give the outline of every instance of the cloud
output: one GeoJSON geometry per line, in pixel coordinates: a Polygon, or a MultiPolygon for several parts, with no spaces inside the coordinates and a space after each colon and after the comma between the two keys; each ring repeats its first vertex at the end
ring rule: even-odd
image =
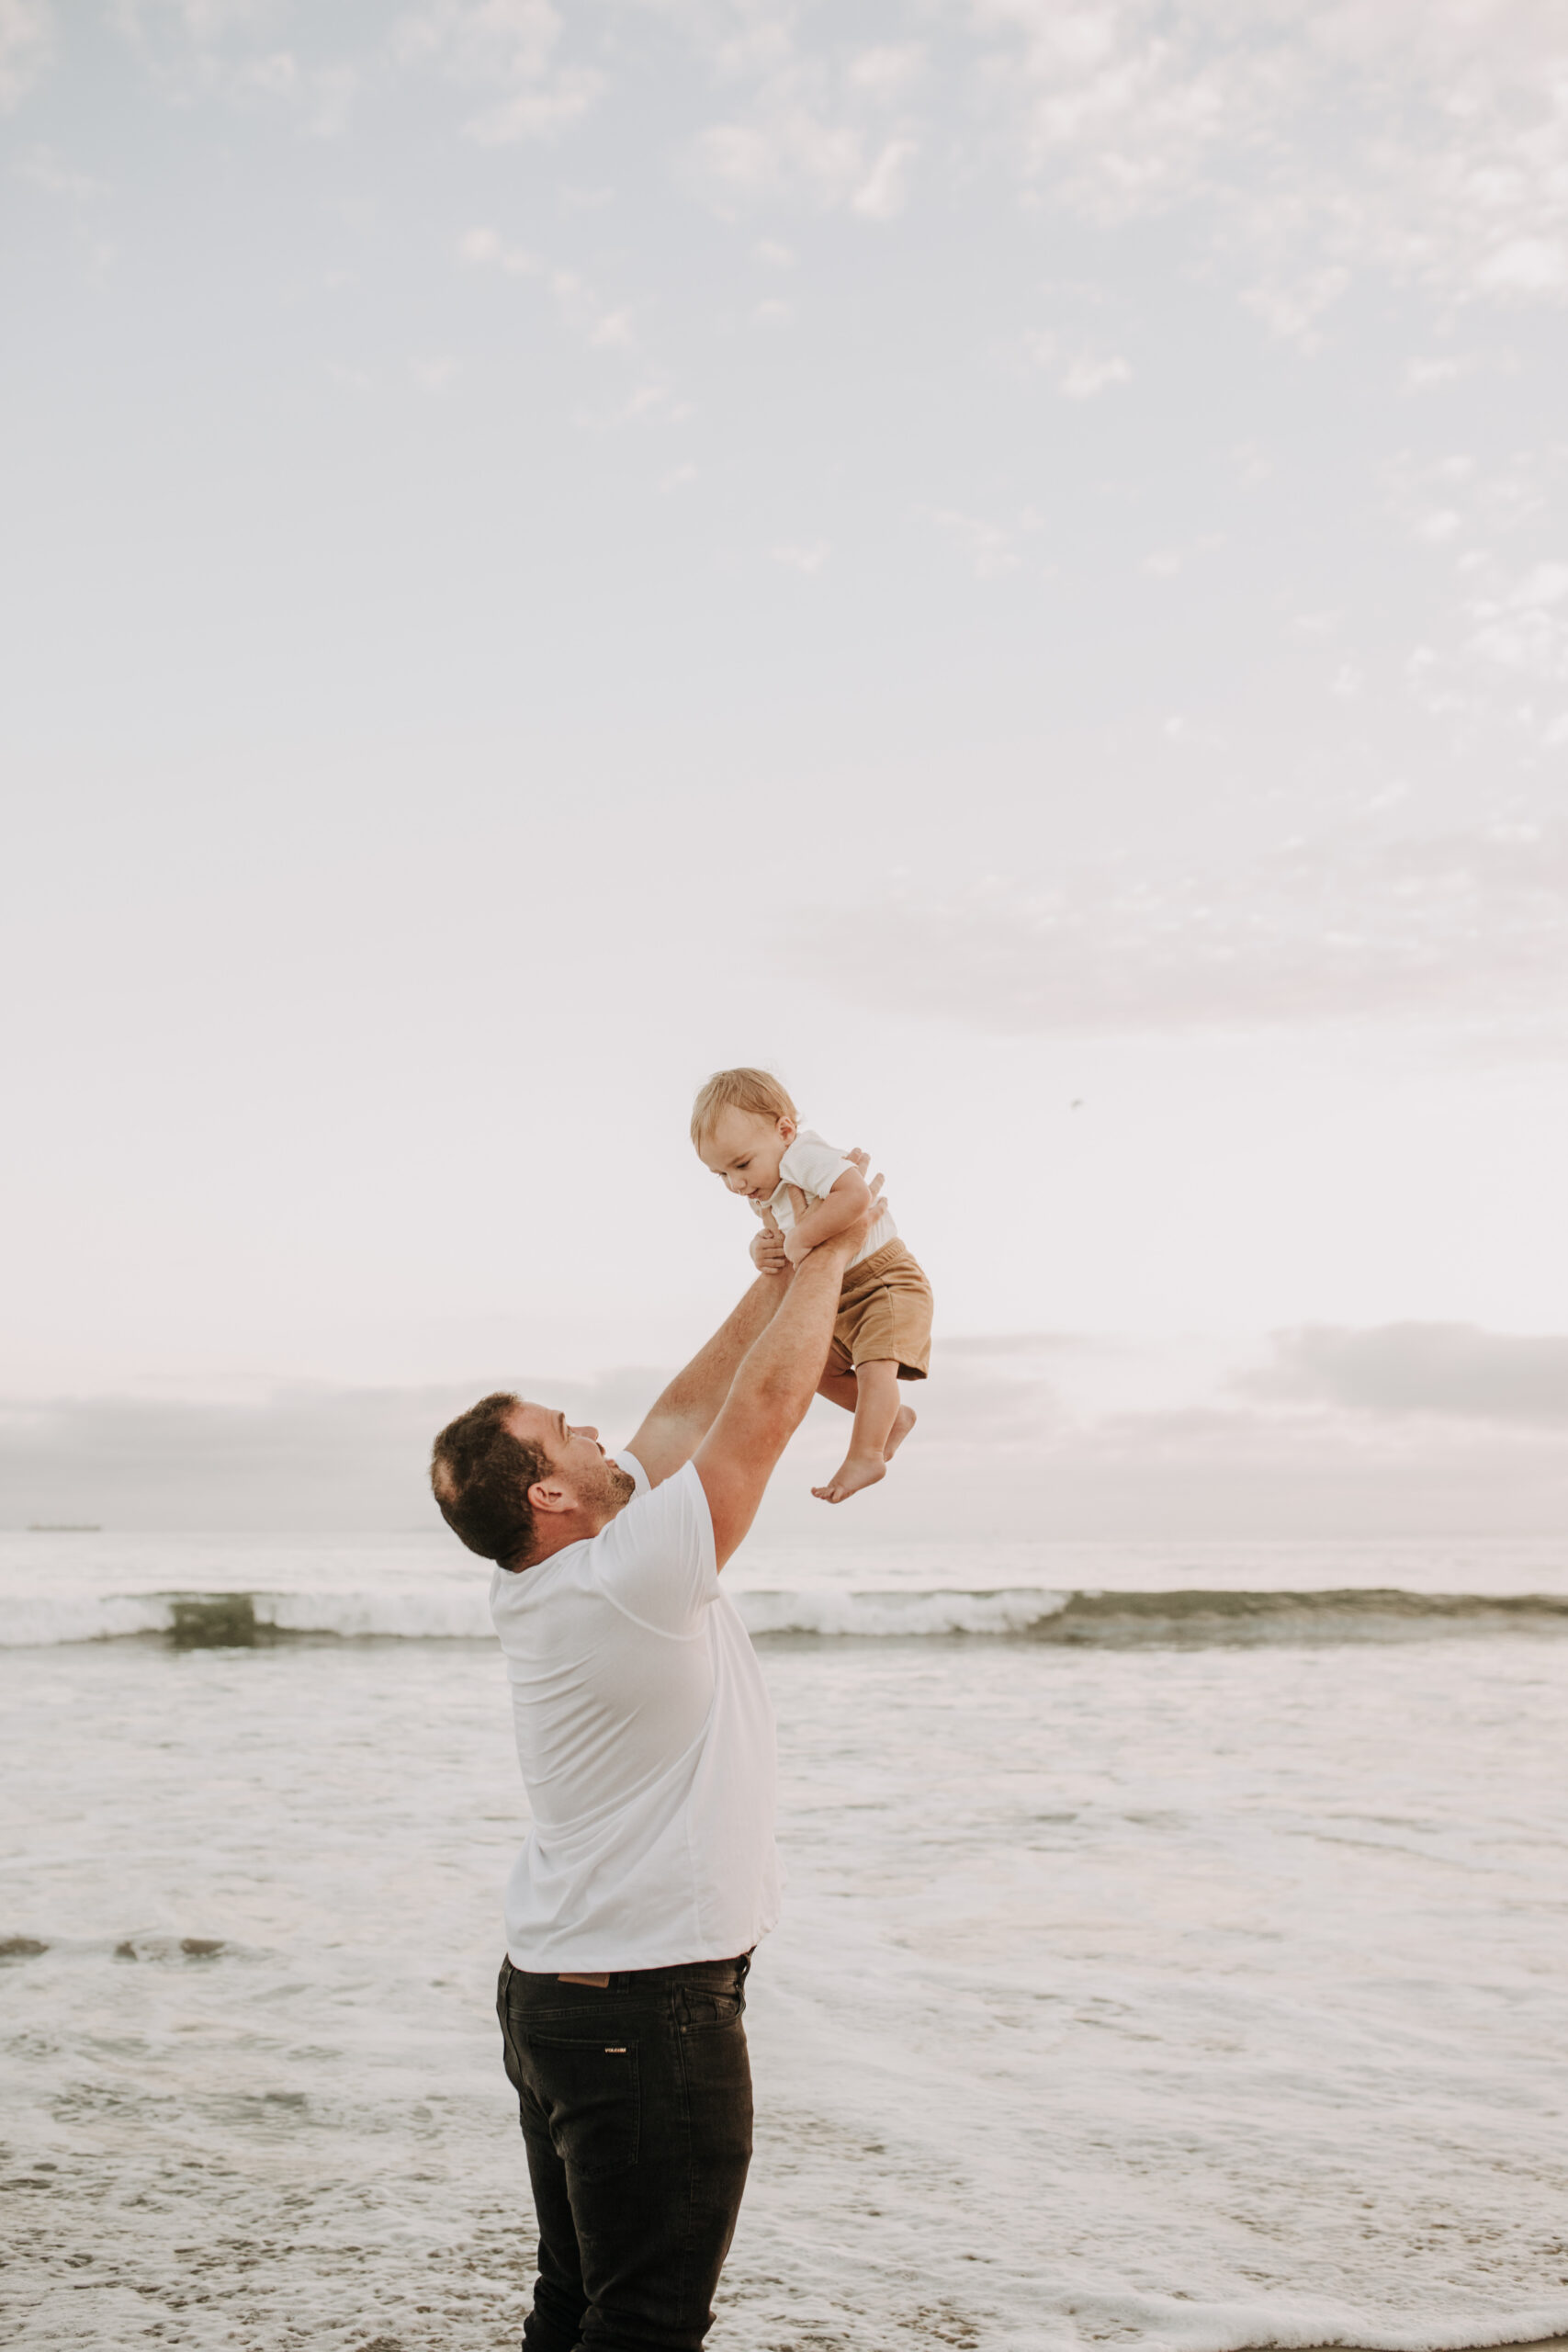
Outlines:
{"type": "Polygon", "coordinates": [[[774,546],[770,551],[773,560],[808,577],[814,575],[822,570],[829,559],[831,551],[829,544],[824,540],[808,543],[774,546]]]}
{"type": "Polygon", "coordinates": [[[312,136],[333,137],[345,129],[366,63],[307,62],[297,50],[274,45],[273,33],[279,11],[269,0],[111,0],[110,19],[166,96],[181,106],[215,96],[239,106],[255,102],[286,107],[300,127],[312,136]]]}
{"type": "MultiPolygon", "coordinates": [[[[1070,1413],[1055,1385],[1033,1368],[1035,1360],[1010,1356],[1004,1351],[950,1351],[942,1347],[941,1374],[908,1399],[917,1408],[921,1442],[931,1467],[942,1466],[951,1474],[977,1460],[992,1462],[1004,1455],[1041,1458],[1065,1437],[1070,1426],[1070,1413]]],[[[829,1433],[841,1442],[848,1419],[841,1417],[829,1433]]]]}
{"type": "Polygon", "coordinates": [[[1542,683],[1568,683],[1568,562],[1538,563],[1492,593],[1469,600],[1468,615],[1474,627],[1468,641],[1470,650],[1483,660],[1542,683]]]}
{"type": "Polygon", "coordinates": [[[1352,274],[1347,266],[1330,266],[1292,274],[1281,280],[1267,280],[1246,290],[1242,301],[1281,340],[1292,342],[1309,353],[1321,345],[1320,321],[1349,287],[1352,274]]]}
{"type": "MultiPolygon", "coordinates": [[[[220,1400],[117,1395],[0,1403],[0,1525],[85,1521],[116,1529],[402,1529],[438,1526],[425,1480],[431,1442],[443,1423],[491,1388],[506,1385],[601,1429],[608,1444],[624,1443],[670,1375],[666,1370],[633,1367],[610,1370],[590,1380],[479,1374],[470,1382],[400,1389],[359,1389],[304,1384],[220,1400]]],[[[955,1347],[943,1383],[920,1399],[922,1427],[934,1467],[951,1466],[978,1447],[990,1458],[1033,1455],[1062,1419],[1051,1388],[1005,1340],[955,1347]]],[[[818,1443],[841,1443],[845,1417],[824,1408],[818,1443]]]]}
{"type": "Polygon", "coordinates": [[[861,217],[875,220],[891,220],[902,211],[908,199],[908,169],[919,151],[917,143],[908,139],[890,141],[878,155],[865,177],[850,200],[852,209],[861,217]]]}
{"type": "Polygon", "coordinates": [[[925,51],[916,44],[881,46],[859,52],[849,64],[845,77],[848,86],[884,103],[901,101],[924,77],[929,67],[925,51]]]}
{"type": "Polygon", "coordinates": [[[1091,11],[1043,0],[975,0],[976,72],[990,124],[1026,187],[1048,186],[1055,200],[1107,222],[1201,205],[1213,252],[1241,274],[1248,302],[1274,333],[1310,347],[1324,315],[1356,277],[1374,273],[1461,300],[1560,301],[1568,291],[1568,27],[1559,12],[1507,0],[1359,0],[1352,5],[1239,11],[1226,0],[1120,0],[1091,11]]]}
{"type": "Polygon", "coordinates": [[[243,1399],[215,1401],[119,1396],[10,1401],[0,1406],[0,1524],[85,1521],[118,1528],[413,1528],[437,1525],[425,1475],[432,1441],[443,1423],[491,1388],[508,1386],[565,1410],[573,1421],[604,1424],[607,1442],[623,1443],[669,1375],[631,1369],[610,1372],[591,1382],[480,1377],[470,1383],[392,1391],[296,1385],[243,1399]]]}
{"type": "Polygon", "coordinates": [[[0,0],[0,110],[8,110],[17,105],[43,77],[52,61],[54,47],[54,17],[47,0],[0,0]]]}
{"type": "Polygon", "coordinates": [[[1475,1023],[1560,1022],[1568,969],[1568,831],[1517,826],[1366,844],[1292,842],[1248,865],[1153,878],[1127,862],[1032,890],[1019,878],[987,877],[944,899],[894,895],[858,908],[848,924],[841,910],[803,912],[779,944],[783,962],[797,974],[830,945],[835,990],[888,1008],[946,1016],[989,1034],[1066,1036],[1249,1029],[1370,1017],[1475,1023]]]}
{"type": "Polygon", "coordinates": [[[901,1458],[897,1509],[940,1514],[958,1492],[980,1526],[994,1513],[997,1532],[1144,1537],[1168,1543],[1184,1536],[1551,1531],[1559,1526],[1568,1490],[1561,1430],[1568,1419],[1568,1337],[1517,1338],[1465,1326],[1404,1325],[1273,1333],[1263,1366],[1220,1377],[1134,1342],[1066,1332],[937,1337],[931,1382],[918,1394],[919,1440],[901,1458]]]}
{"type": "Polygon", "coordinates": [[[444,393],[457,380],[462,371],[461,362],[451,355],[439,355],[412,361],[410,371],[420,390],[435,395],[444,393]]]}
{"type": "MultiPolygon", "coordinates": [[[[1553,517],[1568,474],[1568,443],[1550,443],[1485,465],[1466,450],[1451,450],[1440,457],[1418,460],[1401,457],[1389,467],[1385,480],[1389,509],[1415,536],[1434,543],[1426,526],[1433,510],[1457,514],[1466,546],[1485,545],[1553,517]]],[[[1445,529],[1438,540],[1451,537],[1445,529]]]]}
{"type": "Polygon", "coordinates": [[[869,165],[860,141],[852,131],[826,123],[801,108],[790,107],[754,122],[734,121],[711,126],[695,139],[689,158],[689,173],[698,186],[727,203],[750,202],[790,193],[806,193],[826,206],[845,204],[865,179],[869,165]]]}
{"type": "Polygon", "coordinates": [[[1053,332],[1033,332],[1024,336],[1022,348],[1030,363],[1052,377],[1061,396],[1077,401],[1086,400],[1132,380],[1133,368],[1122,356],[1066,346],[1062,335],[1053,332]]]}
{"type": "MultiPolygon", "coordinates": [[[[1195,559],[1211,554],[1224,544],[1223,537],[1213,534],[1207,534],[1183,546],[1165,548],[1152,550],[1141,560],[1140,569],[1146,576],[1156,578],[1173,578],[1181,574],[1195,559]]],[[[1184,721],[1167,722],[1167,733],[1187,732],[1184,721]]]]}
{"type": "MultiPolygon", "coordinates": [[[[1542,305],[1568,300],[1568,17],[1533,0],[1344,0],[1246,10],[1230,0],[933,0],[921,26],[941,31],[940,64],[919,40],[857,41],[840,12],[753,0],[744,6],[651,0],[634,11],[591,0],[413,0],[347,64],[311,66],[305,49],[310,13],[258,0],[114,0],[114,19],[174,92],[269,96],[332,129],[358,85],[392,73],[435,74],[465,95],[467,136],[489,145],[556,136],[579,124],[618,82],[632,105],[646,105],[652,43],[676,40],[687,81],[722,88],[721,110],[682,143],[686,182],[721,210],[787,203],[885,223],[904,209],[917,158],[948,187],[1003,176],[1030,208],[1047,203],[1108,225],[1187,209],[1206,255],[1271,333],[1310,349],[1351,287],[1371,277],[1420,288],[1444,304],[1542,305]],[[280,23],[299,29],[294,47],[276,39],[280,23]]],[[[0,102],[14,103],[47,63],[52,18],[45,0],[0,0],[0,102]]]]}
{"type": "MultiPolygon", "coordinates": [[[[0,1403],[0,1525],[85,1521],[119,1529],[355,1529],[436,1527],[425,1477],[432,1440],[444,1422],[493,1387],[508,1386],[601,1429],[607,1444],[624,1443],[670,1375],[658,1368],[622,1367],[585,1380],[480,1374],[470,1382],[400,1389],[358,1389],[299,1384],[252,1396],[212,1400],[117,1395],[0,1403]]],[[[940,1395],[920,1401],[932,1454],[979,1444],[994,1454],[1034,1451],[1060,1415],[1049,1387],[1028,1369],[1022,1377],[992,1361],[996,1349],[958,1350],[940,1395]]],[[[835,1413],[829,1435],[840,1442],[846,1420],[835,1413]]]]}
{"type": "Polygon", "coordinates": [[[546,262],[523,246],[510,244],[493,226],[475,226],[457,240],[457,254],[460,266],[538,280],[551,295],[563,320],[592,347],[631,350],[637,345],[630,305],[613,306],[577,271],[546,262]]]}
{"type": "Polygon", "coordinates": [[[1422,392],[1456,380],[1468,370],[1468,364],[1451,355],[1434,357],[1413,356],[1406,364],[1404,381],[1405,390],[1412,392],[1422,392]]]}
{"type": "Polygon", "coordinates": [[[1168,31],[1168,13],[1147,5],[1125,5],[1094,10],[1056,7],[1050,0],[979,0],[975,15],[986,40],[980,62],[982,82],[998,116],[1014,130],[1025,174],[1054,173],[1075,200],[1101,214],[1119,215],[1190,190],[1206,153],[1243,131],[1261,112],[1268,79],[1251,59],[1256,44],[1201,42],[1195,10],[1182,11],[1168,31]]]}
{"type": "Polygon", "coordinates": [[[1478,1420],[1558,1426],[1568,1423],[1568,1335],[1501,1335],[1469,1324],[1408,1322],[1365,1329],[1312,1326],[1273,1336],[1271,1363],[1237,1379],[1238,1391],[1261,1399],[1323,1402],[1377,1416],[1434,1415],[1478,1420]]]}
{"type": "MultiPolygon", "coordinates": [[[[1326,1411],[1191,1409],[1114,1415],[1066,1435],[1036,1474],[1035,1523],[1063,1533],[1135,1536],[1168,1545],[1186,1536],[1249,1539],[1438,1536],[1448,1543],[1471,1535],[1551,1534],[1560,1529],[1568,1494],[1559,1432],[1518,1424],[1445,1421],[1326,1411]]],[[[1334,1578],[1328,1562],[1312,1557],[1303,1581],[1322,1584],[1334,1578]]],[[[1383,1578],[1401,1581],[1386,1564],[1383,1578]]]]}
{"type": "MultiPolygon", "coordinates": [[[[882,1536],[1180,1538],[1554,1529],[1568,1497],[1560,1432],[1568,1416],[1568,1338],[1513,1339],[1464,1327],[1399,1326],[1366,1331],[1321,1329],[1274,1335],[1269,1361],[1216,1397],[1110,1408],[1089,1402],[1088,1384],[1131,1375],[1147,1390],[1151,1363],[1134,1345],[1068,1333],[938,1336],[931,1379],[915,1395],[920,1427],[876,1505],[882,1536]]],[[[624,1443],[669,1375],[657,1368],[623,1367],[583,1381],[481,1373],[468,1382],[392,1390],[298,1385],[222,1400],[117,1394],[0,1404],[0,1524],[90,1521],[112,1531],[440,1531],[425,1479],[431,1441],[445,1421],[494,1386],[513,1387],[624,1443]]],[[[845,1416],[819,1403],[769,1493],[762,1532],[823,1532],[807,1488],[842,1448],[845,1416]]],[[[1170,1400],[1173,1375],[1153,1363],[1156,1386],[1170,1400]]]]}
{"type": "MultiPolygon", "coordinates": [[[[311,65],[310,13],[265,0],[114,0],[113,17],[175,96],[270,96],[321,130],[337,127],[355,91],[391,74],[435,75],[464,95],[466,134],[484,145],[550,138],[574,128],[617,85],[639,107],[659,73],[722,92],[713,114],[679,144],[678,172],[722,213],[769,203],[886,223],[904,210],[917,162],[933,190],[1009,183],[1019,201],[1112,225],[1186,210],[1208,276],[1222,275],[1272,334],[1312,349],[1353,287],[1373,278],[1419,289],[1441,304],[1558,305],[1568,300],[1568,17],[1535,0],[1339,0],[1247,10],[1231,0],[933,0],[920,25],[942,42],[857,40],[844,12],[752,0],[744,6],[649,0],[635,10],[588,0],[412,0],[347,63],[311,65]],[[672,68],[660,43],[682,48],[672,68]]],[[[51,17],[44,0],[0,0],[0,102],[14,102],[47,62],[51,17]]]]}
{"type": "Polygon", "coordinates": [[[1115,356],[1098,356],[1085,353],[1069,362],[1058,380],[1058,389],[1065,398],[1080,401],[1095,397],[1103,391],[1130,381],[1133,370],[1124,359],[1115,356]]]}
{"type": "Polygon", "coordinates": [[[1387,472],[1389,508],[1415,543],[1438,564],[1446,596],[1424,639],[1407,655],[1406,674],[1413,696],[1434,717],[1465,731],[1483,725],[1522,734],[1546,749],[1562,741],[1568,714],[1568,549],[1558,531],[1562,489],[1568,479],[1568,444],[1555,442],[1486,466],[1463,450],[1421,463],[1401,458],[1387,472]]]}
{"type": "Polygon", "coordinates": [[[466,125],[468,135],[482,145],[495,145],[557,135],[576,124],[604,93],[604,76],[596,69],[558,59],[564,26],[563,14],[547,0],[435,0],[402,17],[393,32],[393,57],[406,69],[434,64],[457,84],[484,92],[487,101],[466,125]]]}
{"type": "Polygon", "coordinates": [[[41,193],[71,202],[85,202],[107,193],[104,183],[64,164],[51,148],[39,145],[20,155],[14,165],[15,176],[41,193]]]}
{"type": "Polygon", "coordinates": [[[691,417],[692,410],[666,383],[650,381],[636,387],[621,406],[615,421],[626,424],[647,422],[675,424],[691,417]]]}
{"type": "Polygon", "coordinates": [[[508,245],[494,227],[481,226],[468,230],[458,240],[457,251],[460,263],[468,267],[492,267],[512,275],[539,276],[544,274],[544,265],[526,248],[508,245]]]}
{"type": "Polygon", "coordinates": [[[1043,1358],[1100,1349],[1107,1343],[1077,1334],[1055,1332],[1018,1332],[1013,1333],[942,1335],[942,1355],[992,1359],[1012,1357],[1043,1358]]]}
{"type": "Polygon", "coordinates": [[[739,51],[726,37],[709,59],[725,78],[752,85],[741,108],[700,131],[687,148],[685,168],[688,181],[721,211],[766,201],[806,201],[815,209],[846,210],[869,221],[896,219],[908,202],[910,171],[922,145],[909,104],[927,70],[924,51],[908,44],[836,53],[829,35],[809,52],[797,40],[794,26],[781,17],[773,18],[766,38],[739,51]]]}
{"type": "Polygon", "coordinates": [[[1561,293],[1568,285],[1568,248],[1563,243],[1538,238],[1518,238],[1495,250],[1480,266],[1479,281],[1485,289],[1525,296],[1561,293]]]}
{"type": "Polygon", "coordinates": [[[1021,569],[1025,560],[1023,542],[1035,535],[1042,526],[1034,514],[1026,512],[1011,523],[1002,523],[949,509],[931,509],[927,515],[964,555],[976,579],[996,579],[1021,569]]]}

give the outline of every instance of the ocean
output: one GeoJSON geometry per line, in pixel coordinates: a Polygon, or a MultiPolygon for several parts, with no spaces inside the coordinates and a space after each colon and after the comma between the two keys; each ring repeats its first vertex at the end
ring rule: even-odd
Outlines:
{"type": "MultiPolygon", "coordinates": [[[[820,1545],[749,1547],[727,1574],[757,1640],[779,1713],[786,1917],[756,1959],[749,2017],[759,2102],[758,2153],[710,2343],[716,2352],[1021,2352],[1118,2343],[1195,2352],[1339,2343],[1423,2352],[1568,2333],[1568,1544],[891,1544],[839,1524],[820,1545]]],[[[524,2160],[492,2017],[502,1883],[526,1821],[481,1567],[443,1537],[153,1537],[61,1532],[0,1536],[0,1717],[7,1818],[0,1873],[0,2320],[17,2345],[491,2352],[520,2330],[533,2248],[524,2160]]]]}

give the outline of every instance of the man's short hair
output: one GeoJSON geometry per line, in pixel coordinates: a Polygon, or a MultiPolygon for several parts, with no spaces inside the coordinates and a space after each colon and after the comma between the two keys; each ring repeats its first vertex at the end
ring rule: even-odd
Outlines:
{"type": "Polygon", "coordinates": [[[771,1118],[786,1117],[798,1125],[798,1115],[793,1100],[777,1078],[766,1070],[750,1067],[739,1067],[713,1073],[697,1092],[691,1117],[691,1139],[697,1148],[721,1111],[732,1107],[771,1118]]]}
{"type": "Polygon", "coordinates": [[[445,1521],[463,1544],[478,1555],[512,1569],[526,1565],[534,1548],[535,1524],[528,1497],[531,1487],[548,1478],[556,1465],[542,1447],[519,1438],[508,1423],[522,1400],[512,1392],[494,1392],[447,1424],[434,1440],[431,1467],[431,1487],[445,1521]]]}

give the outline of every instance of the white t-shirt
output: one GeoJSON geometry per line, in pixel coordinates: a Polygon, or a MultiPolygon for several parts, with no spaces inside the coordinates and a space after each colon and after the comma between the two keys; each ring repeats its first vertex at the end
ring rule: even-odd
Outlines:
{"type": "MultiPolygon", "coordinates": [[[[857,1172],[852,1162],[814,1131],[802,1128],[780,1161],[780,1182],[768,1204],[779,1225],[787,1233],[796,1221],[787,1188],[793,1183],[806,1193],[807,1209],[828,1195],[841,1174],[857,1172]]],[[[897,1228],[890,1214],[884,1210],[871,1228],[863,1245],[851,1264],[857,1264],[897,1238],[897,1228]]]]}
{"type": "Polygon", "coordinates": [[[777,1755],[773,1711],[740,1615],[720,1588],[707,1498],[691,1464],[654,1489],[633,1454],[614,1457],[636,1479],[637,1494],[602,1532],[522,1572],[494,1571],[490,1605],[512,1685],[515,1738],[534,1823],[508,1881],[506,1941],[513,1963],[530,1972],[599,1972],[666,1966],[734,1956],[749,1950],[777,1923],[780,1890],[773,1832],[777,1755]]]}

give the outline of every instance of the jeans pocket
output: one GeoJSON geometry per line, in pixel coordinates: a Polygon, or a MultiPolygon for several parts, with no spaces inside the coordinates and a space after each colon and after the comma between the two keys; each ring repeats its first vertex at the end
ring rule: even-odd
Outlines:
{"type": "Polygon", "coordinates": [[[681,1996],[681,2017],[683,2029],[697,2030],[732,2025],[740,2016],[744,2007],[744,1997],[738,1993],[724,1993],[689,1986],[682,1988],[681,1996]]]}
{"type": "Polygon", "coordinates": [[[528,2075],[557,2154],[570,2170],[587,2181],[605,2179],[635,2165],[638,2160],[641,2103],[637,2042],[557,2037],[529,2032],[525,2046],[528,2075]]]}

